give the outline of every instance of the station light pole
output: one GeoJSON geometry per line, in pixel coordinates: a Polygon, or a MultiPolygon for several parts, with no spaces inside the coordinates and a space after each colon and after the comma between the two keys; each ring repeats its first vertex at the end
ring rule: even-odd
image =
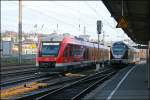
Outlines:
{"type": "Polygon", "coordinates": [[[18,56],[19,64],[23,63],[22,62],[22,0],[19,0],[19,17],[18,30],[18,42],[19,40],[18,49],[18,56]]]}

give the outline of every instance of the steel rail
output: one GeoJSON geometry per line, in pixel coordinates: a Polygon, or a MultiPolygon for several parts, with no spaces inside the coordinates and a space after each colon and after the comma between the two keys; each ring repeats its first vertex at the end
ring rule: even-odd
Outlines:
{"type": "Polygon", "coordinates": [[[60,99],[66,99],[67,96],[67,99],[71,99],[72,97],[71,98],[68,96],[72,96],[67,94],[69,94],[69,88],[71,88],[70,91],[71,92],[75,90],[78,94],[79,90],[82,92],[80,89],[81,89],[80,87],[83,87],[85,88],[89,87],[91,83],[92,84],[96,83],[94,81],[98,82],[97,81],[97,80],[102,79],[103,79],[103,77],[107,76],[107,74],[111,72],[108,72],[113,70],[108,69],[106,70],[101,72],[91,75],[88,76],[72,83],[70,84],[68,84],[63,87],[49,93],[44,95],[45,96],[43,96],[36,98],[37,100],[46,99],[58,99],[58,95],[62,98],[60,99]],[[66,92],[65,93],[66,89],[68,91],[66,95],[65,94],[66,92]],[[75,87],[80,88],[78,90],[75,88],[75,87]],[[56,95],[57,93],[57,98],[55,97],[56,95]],[[85,87],[85,86],[86,83],[87,86],[85,87]],[[79,87],[79,85],[80,85],[82,86],[79,87]],[[88,86],[87,84],[88,82],[88,86]],[[65,98],[63,97],[65,96],[65,98]]]}
{"type": "Polygon", "coordinates": [[[44,75],[38,75],[40,76],[27,77],[23,78],[19,80],[7,81],[0,84],[0,87],[5,87],[11,85],[13,85],[17,83],[17,84],[20,83],[29,81],[35,79],[40,78],[46,76],[44,75]]]}

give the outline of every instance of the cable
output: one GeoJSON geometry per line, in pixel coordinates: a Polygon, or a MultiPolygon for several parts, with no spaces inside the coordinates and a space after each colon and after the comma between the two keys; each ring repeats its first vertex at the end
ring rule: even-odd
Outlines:
{"type": "Polygon", "coordinates": [[[109,24],[111,23],[109,23],[101,16],[100,16],[94,8],[86,2],[83,2],[86,4],[94,11],[96,15],[101,17],[107,24],[108,25],[112,28],[115,28],[109,24]]]}
{"type": "MultiPolygon", "coordinates": [[[[28,5],[23,5],[23,7],[31,10],[36,11],[36,13],[37,13],[43,16],[49,17],[56,20],[61,22],[70,26],[70,25],[74,27],[76,26],[74,24],[70,24],[69,22],[69,24],[55,17],[53,17],[42,12],[34,9],[30,7],[26,6],[28,5]]],[[[74,10],[69,7],[66,8],[69,8],[69,10],[74,11],[78,13],[79,12],[74,10]]],[[[96,14],[99,16],[96,11],[94,8],[96,14]]],[[[93,26],[93,24],[88,24],[89,25],[93,26]]],[[[93,17],[90,16],[90,18],[94,19],[93,18],[93,17]]],[[[62,5],[60,6],[67,7],[63,5],[62,5]]],[[[85,14],[81,13],[84,15],[88,15],[84,13],[85,14]]],[[[18,3],[14,3],[12,4],[16,4],[18,3]]],[[[57,14],[59,13],[54,13],[57,14]]],[[[49,22],[51,22],[50,20],[49,22]]],[[[52,3],[53,3],[53,2],[52,1],[52,3]]],[[[55,5],[56,5],[56,4],[55,3],[55,5]]],[[[59,5],[60,5],[60,4],[59,3],[59,5]]],[[[103,18],[103,17],[102,16],[102,18],[103,18]]],[[[49,18],[48,19],[49,21],[49,18]]],[[[110,24],[109,23],[109,25],[110,25],[110,24]]],[[[86,24],[86,25],[87,25],[87,24],[86,24]]]]}
{"type": "MultiPolygon", "coordinates": [[[[72,10],[72,8],[69,7],[66,7],[67,6],[61,5],[60,3],[59,6],[62,6],[66,8],[69,8],[69,10],[71,10],[71,11],[75,11],[75,12],[79,13],[78,11],[72,10]]],[[[86,3],[96,13],[96,15],[98,15],[99,16],[99,14],[97,12],[92,6],[89,5],[88,3],[86,3]]],[[[104,20],[106,21],[107,25],[109,25],[110,27],[113,27],[103,17],[100,16],[104,20]]],[[[55,19],[60,21],[60,19],[57,18],[57,19],[55,18],[55,19]]],[[[27,5],[23,5],[25,7],[26,6],[27,7],[27,5]]],[[[58,14],[52,11],[54,13],[58,15],[58,14]]],[[[87,14],[84,13],[84,15],[86,15],[87,16],[87,14]]],[[[56,5],[54,2],[51,2],[56,5]]],[[[17,3],[13,3],[13,4],[17,4],[17,3]]],[[[90,16],[90,18],[94,19],[90,16]]],[[[35,10],[35,9],[32,9],[32,10],[35,10]]],[[[49,6],[49,5],[46,5],[49,6]]],[[[36,6],[39,7],[39,6],[36,6]]],[[[29,8],[31,8],[29,7],[29,8]]],[[[85,1],[84,1],[85,2],[85,1]]],[[[45,6],[45,5],[44,5],[45,6]]],[[[40,7],[41,7],[41,6],[40,7]]],[[[36,10],[37,11],[37,10],[36,10]]],[[[39,11],[38,11],[39,12],[39,11]]],[[[41,12],[40,12],[41,13],[41,12]]],[[[62,16],[62,15],[61,15],[62,16]]],[[[64,16],[64,15],[63,15],[64,16]]],[[[89,15],[88,15],[89,16],[89,15]]],[[[64,23],[64,22],[63,23],[64,23]]],[[[66,24],[66,23],[65,24],[66,24]]]]}
{"type": "MultiPolygon", "coordinates": [[[[62,18],[62,16],[66,18],[66,16],[61,14],[59,14],[55,12],[51,11],[52,12],[56,14],[61,16],[62,18]]],[[[70,19],[75,20],[75,16],[73,19],[73,17],[69,17],[70,19]]],[[[87,25],[91,25],[92,27],[92,24],[88,24],[87,22],[87,25]]],[[[85,23],[85,21],[82,22],[85,23]]],[[[30,8],[29,6],[28,8],[30,8]]],[[[76,20],[78,20],[77,18],[76,20]]],[[[72,25],[74,25],[73,23],[72,25]]],[[[27,6],[27,5],[26,4],[26,6],[27,6]]],[[[33,8],[32,9],[33,11],[33,8]]],[[[34,8],[34,10],[35,10],[35,9],[34,8]]],[[[37,11],[37,10],[36,9],[36,11],[37,11]]],[[[68,18],[68,17],[67,16],[67,18],[68,18]]]]}

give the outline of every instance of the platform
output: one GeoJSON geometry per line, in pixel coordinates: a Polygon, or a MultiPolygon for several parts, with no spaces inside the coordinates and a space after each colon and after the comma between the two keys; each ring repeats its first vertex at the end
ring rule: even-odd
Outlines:
{"type": "Polygon", "coordinates": [[[87,100],[150,100],[150,90],[148,89],[147,74],[146,70],[147,68],[145,63],[143,63],[133,66],[129,66],[121,70],[114,76],[109,80],[105,82],[94,90],[92,91],[82,99],[87,100]]]}

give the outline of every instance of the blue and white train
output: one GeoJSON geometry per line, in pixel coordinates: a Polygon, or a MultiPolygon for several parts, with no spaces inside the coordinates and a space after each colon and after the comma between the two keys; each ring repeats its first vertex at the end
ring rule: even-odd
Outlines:
{"type": "Polygon", "coordinates": [[[122,41],[118,41],[118,42],[113,43],[111,47],[110,58],[111,65],[112,64],[134,64],[140,61],[140,50],[133,47],[129,46],[123,42],[122,41]]]}

